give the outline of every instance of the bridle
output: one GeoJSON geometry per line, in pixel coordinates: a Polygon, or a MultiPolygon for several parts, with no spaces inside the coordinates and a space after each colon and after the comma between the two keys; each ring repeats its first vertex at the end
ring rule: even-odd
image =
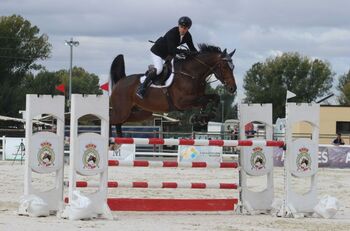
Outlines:
{"type": "MultiPolygon", "coordinates": [[[[194,60],[201,64],[207,68],[208,68],[208,71],[204,74],[198,79],[202,79],[204,77],[210,76],[208,75],[212,73],[216,76],[221,77],[222,75],[222,71],[221,64],[223,61],[228,62],[232,61],[230,60],[226,57],[225,58],[221,58],[212,66],[206,63],[195,56],[193,56],[194,60]],[[217,71],[214,71],[218,68],[216,67],[219,67],[220,73],[220,75],[218,75],[217,71]]],[[[193,79],[197,79],[196,77],[192,75],[182,71],[179,72],[179,73],[192,78],[193,79]]],[[[233,71],[234,67],[234,65],[232,68],[233,71]]],[[[216,79],[215,81],[211,81],[213,82],[217,81],[216,79]]],[[[225,84],[226,84],[225,80],[224,83],[225,84]]]]}

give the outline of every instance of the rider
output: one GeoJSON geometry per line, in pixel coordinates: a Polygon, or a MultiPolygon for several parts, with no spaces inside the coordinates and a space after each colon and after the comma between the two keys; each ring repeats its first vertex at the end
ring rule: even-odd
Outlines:
{"type": "Polygon", "coordinates": [[[191,28],[192,22],[190,18],[186,16],[182,16],[178,21],[178,26],[171,29],[162,37],[158,38],[154,45],[152,46],[151,51],[151,56],[153,61],[154,67],[153,69],[149,70],[145,81],[139,87],[136,92],[137,96],[143,99],[147,89],[151,84],[154,79],[162,72],[163,68],[163,64],[165,59],[173,58],[176,54],[183,53],[197,52],[197,49],[194,47],[191,34],[188,30],[191,28]],[[180,45],[186,43],[190,51],[186,51],[176,48],[180,45]]]}

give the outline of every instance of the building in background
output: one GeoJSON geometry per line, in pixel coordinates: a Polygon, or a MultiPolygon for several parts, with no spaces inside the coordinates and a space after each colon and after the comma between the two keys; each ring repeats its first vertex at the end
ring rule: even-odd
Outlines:
{"type": "MultiPolygon", "coordinates": [[[[350,106],[330,105],[321,105],[320,110],[320,132],[319,130],[320,135],[319,144],[331,144],[336,137],[336,133],[341,133],[344,141],[346,145],[350,145],[350,106]]],[[[293,127],[293,133],[297,136],[304,136],[306,137],[311,135],[311,126],[304,122],[298,124],[293,127]]]]}

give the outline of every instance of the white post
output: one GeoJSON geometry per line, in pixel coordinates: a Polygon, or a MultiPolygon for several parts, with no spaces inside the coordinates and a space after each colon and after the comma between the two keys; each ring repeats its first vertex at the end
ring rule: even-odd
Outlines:
{"type": "Polygon", "coordinates": [[[109,97],[102,95],[97,96],[95,95],[84,95],[73,94],[72,98],[70,134],[70,164],[69,187],[69,203],[76,199],[73,192],[76,190],[76,179],[77,175],[86,176],[90,176],[99,175],[100,179],[100,183],[98,191],[87,195],[91,200],[96,213],[104,214],[107,200],[107,189],[108,157],[109,124],[109,97]],[[89,132],[78,134],[78,120],[84,115],[93,115],[97,117],[101,120],[101,130],[100,134],[89,132]]]}
{"type": "MultiPolygon", "coordinates": [[[[271,210],[274,197],[273,172],[273,148],[258,144],[250,147],[241,147],[241,151],[239,156],[240,160],[241,169],[239,172],[240,187],[241,187],[240,196],[241,204],[241,212],[243,212],[243,207],[249,214],[258,213],[266,213],[271,210]],[[267,184],[265,189],[259,192],[255,192],[248,189],[247,183],[248,177],[253,177],[256,176],[266,176],[266,180],[267,184]]],[[[263,123],[265,126],[265,135],[264,140],[272,140],[272,104],[241,104],[239,107],[240,135],[241,140],[247,139],[245,132],[245,126],[246,124],[254,121],[263,123]]],[[[254,140],[261,140],[261,138],[250,138],[254,140]]]]}
{"type": "Polygon", "coordinates": [[[61,208],[63,201],[63,157],[64,117],[64,96],[38,95],[26,95],[26,123],[25,156],[26,154],[25,163],[24,191],[24,195],[34,194],[42,199],[48,204],[50,211],[56,212],[61,208]],[[57,124],[56,133],[49,131],[39,131],[33,134],[33,119],[43,114],[49,114],[57,119],[57,124]],[[47,191],[42,191],[33,187],[32,182],[32,172],[43,174],[55,173],[55,184],[53,188],[47,191]]]}
{"type": "Polygon", "coordinates": [[[4,136],[2,136],[2,159],[3,161],[6,160],[6,137],[4,136]]]}
{"type": "Polygon", "coordinates": [[[313,209],[318,201],[317,197],[316,178],[318,167],[318,152],[319,130],[319,118],[320,108],[319,104],[310,104],[304,103],[300,104],[290,103],[286,103],[286,142],[287,148],[284,161],[285,173],[285,194],[283,208],[283,216],[297,216],[298,214],[309,215],[313,214],[313,209]],[[312,129],[312,138],[293,138],[293,125],[299,122],[305,122],[311,125],[312,129]],[[310,190],[306,193],[301,195],[293,190],[292,183],[292,178],[306,178],[311,177],[311,183],[310,190]]]}

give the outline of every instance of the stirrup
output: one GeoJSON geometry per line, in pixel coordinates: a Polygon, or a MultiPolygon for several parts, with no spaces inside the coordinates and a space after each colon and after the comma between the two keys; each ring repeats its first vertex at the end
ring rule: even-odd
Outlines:
{"type": "Polygon", "coordinates": [[[143,93],[139,91],[137,91],[136,94],[140,99],[143,99],[144,97],[144,93],[143,93]]]}
{"type": "Polygon", "coordinates": [[[138,92],[135,94],[141,99],[143,99],[144,98],[142,94],[138,92]]]}

